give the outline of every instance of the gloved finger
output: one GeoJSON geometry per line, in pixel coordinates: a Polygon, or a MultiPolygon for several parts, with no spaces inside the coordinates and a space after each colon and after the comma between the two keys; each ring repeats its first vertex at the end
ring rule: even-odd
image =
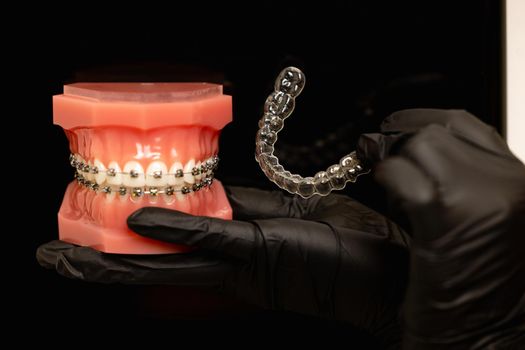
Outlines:
{"type": "Polygon", "coordinates": [[[42,245],[37,249],[36,258],[39,264],[43,267],[49,269],[55,269],[57,256],[59,254],[63,251],[66,251],[72,248],[72,244],[59,240],[55,240],[42,245]]]}
{"type": "Polygon", "coordinates": [[[429,125],[435,124],[441,126],[450,131],[456,136],[478,145],[486,149],[499,154],[508,152],[508,146],[495,129],[464,110],[413,109],[395,112],[385,119],[381,126],[381,131],[386,134],[397,133],[414,133],[429,125]]]}
{"type": "Polygon", "coordinates": [[[426,174],[415,164],[406,158],[400,157],[391,157],[378,165],[375,175],[378,182],[384,186],[388,194],[407,215],[411,222],[413,231],[420,234],[424,234],[424,237],[415,237],[421,239],[432,240],[440,236],[442,229],[439,222],[435,221],[436,209],[439,205],[437,189],[432,179],[426,174]]]}
{"type": "Polygon", "coordinates": [[[379,164],[376,170],[375,175],[378,182],[383,185],[390,195],[395,199],[404,203],[408,203],[410,206],[425,205],[435,199],[436,191],[431,179],[415,165],[407,159],[400,157],[392,157],[379,164]]]}
{"type": "Polygon", "coordinates": [[[394,113],[385,119],[381,126],[381,133],[363,134],[358,141],[357,153],[360,158],[373,164],[397,152],[407,139],[425,127],[434,124],[442,126],[456,136],[469,142],[474,143],[487,150],[502,155],[506,155],[509,151],[507,145],[495,129],[484,123],[467,112],[463,110],[408,109],[394,113]]]}
{"type": "Polygon", "coordinates": [[[486,131],[492,128],[464,110],[427,109],[423,108],[415,108],[398,111],[393,113],[384,119],[380,127],[381,132],[386,133],[414,133],[431,124],[441,125],[447,129],[465,133],[466,136],[470,135],[474,140],[480,136],[478,130],[486,131]]]}
{"type": "Polygon", "coordinates": [[[399,133],[399,134],[386,135],[378,133],[366,133],[368,134],[363,134],[359,137],[356,150],[357,156],[360,160],[364,161],[366,165],[372,166],[387,158],[391,155],[396,154],[398,150],[411,135],[399,133]]]}
{"type": "MultiPolygon", "coordinates": [[[[416,135],[408,141],[400,151],[400,155],[411,160],[423,172],[429,177],[444,191],[457,180],[456,175],[461,169],[457,166],[473,171],[481,164],[486,164],[488,161],[486,153],[482,152],[477,152],[479,146],[462,141],[451,134],[444,127],[437,125],[431,125],[426,127],[416,135]]],[[[473,177],[470,181],[477,181],[473,177]]],[[[478,174],[478,176],[483,176],[483,174],[478,174]]]]}
{"type": "Polygon", "coordinates": [[[316,199],[308,200],[295,196],[288,195],[281,191],[268,191],[252,188],[232,186],[225,186],[226,193],[233,210],[234,218],[240,220],[261,219],[282,217],[299,218],[303,216],[316,199]]]}
{"type": "Polygon", "coordinates": [[[162,255],[127,255],[103,253],[88,247],[81,247],[59,241],[53,241],[39,247],[37,251],[37,260],[44,267],[55,270],[63,276],[70,278],[93,282],[106,283],[141,284],[166,284],[182,286],[218,287],[234,272],[234,267],[231,263],[224,260],[215,258],[202,251],[194,251],[189,253],[162,255]]]}
{"type": "Polygon", "coordinates": [[[255,252],[258,248],[267,247],[272,244],[279,244],[292,239],[296,241],[306,241],[321,249],[323,245],[322,233],[326,233],[326,225],[321,223],[299,219],[281,218],[276,218],[269,220],[258,220],[251,222],[221,219],[187,214],[162,208],[146,207],[136,211],[128,219],[128,226],[134,231],[143,236],[168,242],[199,247],[227,257],[241,260],[245,262],[251,262],[255,252]]]}
{"type": "Polygon", "coordinates": [[[143,236],[168,242],[198,247],[246,261],[249,260],[255,247],[261,238],[258,226],[250,222],[214,218],[203,216],[196,216],[164,208],[146,207],[138,210],[128,217],[127,223],[130,229],[143,236]]]}

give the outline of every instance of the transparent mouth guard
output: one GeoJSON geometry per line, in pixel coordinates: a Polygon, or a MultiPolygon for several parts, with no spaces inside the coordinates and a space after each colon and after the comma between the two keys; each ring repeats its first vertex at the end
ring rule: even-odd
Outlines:
{"type": "Polygon", "coordinates": [[[278,132],[283,129],[285,119],[291,115],[295,106],[295,100],[303,90],[305,83],[305,77],[300,69],[293,67],[287,67],[279,74],[275,82],[274,91],[266,100],[264,107],[264,114],[259,123],[259,129],[256,136],[256,142],[255,157],[265,175],[279,187],[293,194],[297,194],[304,198],[308,198],[314,195],[327,196],[332,190],[342,190],[348,182],[355,182],[360,175],[369,173],[369,169],[365,169],[356,156],[356,152],[354,151],[342,157],[338,164],[331,165],[324,171],[319,171],[312,177],[304,177],[298,174],[293,174],[281,166],[277,157],[273,155],[278,132]]]}

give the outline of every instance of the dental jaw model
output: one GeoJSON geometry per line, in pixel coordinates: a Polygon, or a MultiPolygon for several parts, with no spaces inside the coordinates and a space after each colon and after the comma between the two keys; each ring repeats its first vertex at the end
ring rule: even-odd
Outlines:
{"type": "Polygon", "coordinates": [[[76,179],[68,185],[58,216],[59,224],[59,236],[61,240],[111,253],[142,254],[154,254],[180,252],[189,248],[141,237],[127,228],[126,220],[130,214],[144,206],[154,206],[177,210],[192,214],[231,219],[232,212],[221,183],[214,179],[214,171],[218,165],[218,140],[221,129],[232,120],[231,96],[222,95],[222,86],[203,83],[79,83],[64,86],[64,95],[53,96],[54,122],[65,130],[71,153],[69,161],[74,170],[76,179]]]}
{"type": "Polygon", "coordinates": [[[284,125],[284,120],[290,116],[295,106],[295,99],[303,90],[305,83],[305,76],[300,70],[294,67],[288,67],[281,72],[275,82],[274,91],[267,99],[264,106],[264,114],[259,123],[259,129],[256,136],[256,142],[255,157],[265,175],[279,187],[293,194],[297,194],[304,198],[308,198],[314,195],[326,196],[333,190],[342,190],[348,182],[355,182],[358,176],[369,172],[358,160],[355,152],[345,155],[338,163],[329,167],[324,171],[320,171],[312,177],[303,177],[297,174],[293,174],[283,168],[277,157],[273,155],[278,132],[282,130],[284,125]]]}

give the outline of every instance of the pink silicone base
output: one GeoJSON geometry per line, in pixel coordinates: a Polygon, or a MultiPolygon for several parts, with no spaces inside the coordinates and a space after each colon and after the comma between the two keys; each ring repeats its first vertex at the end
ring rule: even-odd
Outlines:
{"type": "Polygon", "coordinates": [[[60,240],[83,246],[88,246],[106,253],[135,254],[159,254],[183,252],[190,250],[190,247],[161,242],[140,236],[127,228],[126,219],[133,212],[142,207],[149,206],[162,207],[199,215],[228,219],[232,219],[232,211],[221,183],[215,179],[210,188],[206,188],[196,193],[190,194],[180,201],[168,204],[159,199],[158,203],[152,204],[145,200],[140,203],[131,203],[130,199],[122,201],[118,198],[110,203],[105,202],[104,194],[96,194],[92,191],[81,187],[75,182],[69,183],[58,215],[59,231],[60,240]],[[86,210],[86,202],[90,203],[89,207],[97,209],[86,210]]]}

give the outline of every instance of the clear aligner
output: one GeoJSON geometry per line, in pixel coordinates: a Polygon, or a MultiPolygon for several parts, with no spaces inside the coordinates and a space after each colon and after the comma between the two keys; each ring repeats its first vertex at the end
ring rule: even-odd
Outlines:
{"type": "Polygon", "coordinates": [[[326,196],[333,190],[342,190],[348,182],[355,182],[358,176],[369,172],[357,158],[355,151],[341,158],[338,164],[331,165],[324,171],[320,171],[312,177],[303,177],[297,174],[292,174],[281,166],[278,159],[274,154],[274,145],[277,140],[277,133],[283,129],[285,119],[291,115],[295,106],[295,99],[303,90],[305,83],[305,77],[300,69],[293,67],[288,67],[283,70],[276,79],[274,90],[267,99],[264,106],[264,114],[259,123],[259,129],[256,136],[256,142],[255,157],[265,175],[279,187],[293,194],[297,194],[304,198],[316,195],[326,196]]]}

